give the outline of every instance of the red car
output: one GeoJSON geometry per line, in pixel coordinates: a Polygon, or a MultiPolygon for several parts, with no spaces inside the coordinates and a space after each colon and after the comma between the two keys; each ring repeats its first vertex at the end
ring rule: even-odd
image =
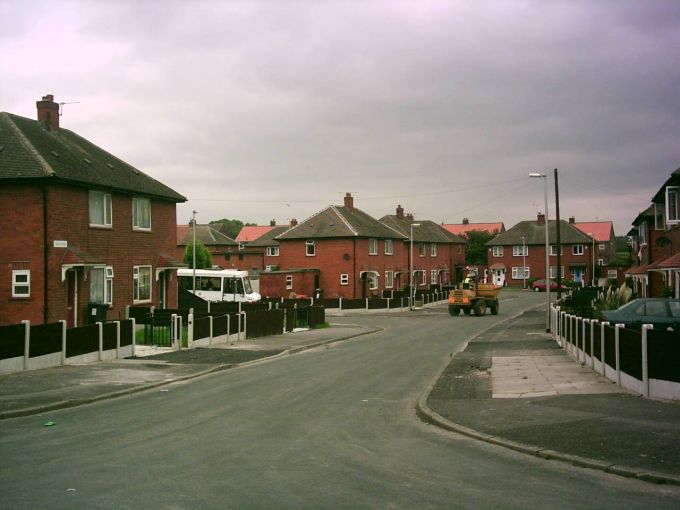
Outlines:
{"type": "MultiPolygon", "coordinates": [[[[546,291],[546,284],[544,279],[540,279],[532,282],[532,289],[536,292],[542,291],[546,291]]],[[[554,280],[550,280],[550,288],[551,292],[553,291],[557,291],[557,284],[554,280]]],[[[563,284],[562,283],[561,288],[562,291],[568,290],[568,287],[563,284]]]]}

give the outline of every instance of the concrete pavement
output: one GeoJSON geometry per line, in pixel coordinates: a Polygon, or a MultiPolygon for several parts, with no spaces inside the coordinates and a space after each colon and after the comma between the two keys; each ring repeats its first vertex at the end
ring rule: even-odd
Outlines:
{"type": "Polygon", "coordinates": [[[488,442],[540,457],[565,461],[573,464],[660,483],[680,484],[680,403],[648,400],[621,388],[571,358],[544,332],[543,312],[528,312],[488,330],[471,341],[464,351],[457,354],[420,400],[417,410],[422,419],[445,428],[488,442]]]}

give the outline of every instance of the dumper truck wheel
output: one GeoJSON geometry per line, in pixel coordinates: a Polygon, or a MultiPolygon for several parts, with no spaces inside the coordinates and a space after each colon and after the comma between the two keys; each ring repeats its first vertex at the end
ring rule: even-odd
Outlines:
{"type": "Polygon", "coordinates": [[[470,307],[467,307],[463,308],[463,311],[465,315],[470,315],[471,311],[471,309],[470,307]]]}
{"type": "Polygon", "coordinates": [[[449,314],[452,316],[458,316],[460,313],[460,309],[459,307],[449,306],[449,314]]]}
{"type": "Polygon", "coordinates": [[[481,316],[485,314],[486,310],[486,304],[484,300],[478,300],[473,304],[473,308],[475,313],[475,315],[481,316]]]}
{"type": "Polygon", "coordinates": [[[499,311],[499,303],[500,302],[496,301],[491,304],[490,309],[492,315],[497,315],[499,311]]]}

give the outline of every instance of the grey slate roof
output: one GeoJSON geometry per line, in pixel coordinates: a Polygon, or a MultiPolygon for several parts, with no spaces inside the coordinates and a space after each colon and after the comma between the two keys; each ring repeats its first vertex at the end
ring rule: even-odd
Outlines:
{"type": "MultiPolygon", "coordinates": [[[[206,246],[237,246],[238,244],[235,240],[221,233],[221,232],[209,225],[196,225],[196,240],[201,242],[206,246]]],[[[193,241],[193,231],[190,227],[185,237],[177,242],[179,246],[191,245],[193,241]]]]}
{"type": "MultiPolygon", "coordinates": [[[[436,223],[430,220],[414,220],[419,226],[413,228],[413,238],[414,242],[441,243],[468,244],[466,240],[448,231],[436,223]]],[[[411,222],[408,218],[400,218],[395,215],[387,215],[378,220],[382,223],[396,230],[408,239],[410,238],[411,222]]]]}
{"type": "MultiPolygon", "coordinates": [[[[536,220],[527,220],[517,224],[505,232],[498,235],[486,244],[489,246],[496,246],[519,245],[523,244],[522,237],[524,235],[526,245],[541,245],[545,244],[545,224],[539,224],[536,220]]],[[[566,221],[560,220],[560,240],[561,244],[580,244],[592,242],[592,238],[571,225],[566,221]]],[[[550,244],[556,244],[556,220],[549,220],[548,236],[550,244]]]]}
{"type": "Polygon", "coordinates": [[[187,199],[170,188],[67,129],[47,130],[37,121],[5,112],[0,112],[0,181],[9,180],[39,179],[98,188],[106,188],[124,192],[150,196],[175,202],[183,202],[187,199]]]}
{"type": "Polygon", "coordinates": [[[292,227],[285,225],[283,226],[277,226],[273,228],[268,232],[264,234],[256,239],[250,242],[244,243],[249,247],[263,247],[278,246],[279,242],[275,238],[279,235],[285,232],[292,227]]]}
{"type": "Polygon", "coordinates": [[[363,211],[354,207],[350,208],[342,206],[329,206],[306,220],[291,228],[277,237],[278,240],[297,239],[332,238],[352,237],[371,238],[404,239],[403,235],[383,224],[363,211]]]}

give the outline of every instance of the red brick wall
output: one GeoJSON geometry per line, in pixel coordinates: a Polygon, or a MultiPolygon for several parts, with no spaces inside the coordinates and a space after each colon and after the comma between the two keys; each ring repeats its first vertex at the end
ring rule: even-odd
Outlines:
{"type": "MultiPolygon", "coordinates": [[[[564,268],[564,279],[572,279],[570,263],[585,263],[584,282],[586,285],[590,285],[592,278],[592,269],[591,246],[590,242],[583,245],[584,249],[583,255],[572,255],[572,245],[562,245],[562,251],[561,264],[564,268]]],[[[523,279],[512,279],[512,267],[522,267],[524,261],[522,256],[513,256],[513,245],[503,246],[504,249],[502,257],[494,257],[491,247],[488,252],[488,262],[489,268],[492,264],[501,263],[506,266],[506,282],[508,285],[519,286],[523,285],[523,279]]],[[[526,260],[526,266],[530,268],[529,277],[543,279],[546,277],[545,264],[545,245],[529,245],[526,260]]],[[[557,256],[550,256],[550,266],[557,266],[557,256]]]]}
{"type": "MultiPolygon", "coordinates": [[[[157,257],[160,253],[173,254],[176,248],[176,208],[175,203],[151,200],[151,232],[141,232],[132,230],[132,196],[112,193],[112,228],[93,228],[89,226],[89,205],[88,190],[84,188],[60,186],[50,186],[48,190],[48,323],[67,318],[67,282],[61,282],[61,268],[68,249],[52,247],[54,240],[67,241],[69,248],[80,250],[114,269],[113,290],[113,303],[108,312],[108,320],[124,318],[126,305],[132,304],[132,265],[152,265],[152,301],[148,304],[159,305],[159,285],[155,277],[157,257]]],[[[2,255],[2,261],[16,257],[22,253],[27,254],[31,264],[32,292],[30,311],[14,307],[8,315],[0,311],[0,322],[15,323],[27,318],[41,322],[43,315],[42,286],[42,201],[39,188],[2,187],[2,211],[9,213],[13,208],[21,212],[21,218],[12,237],[16,246],[2,255]]],[[[78,325],[86,323],[90,282],[88,269],[78,268],[78,325]]],[[[176,307],[176,275],[169,279],[168,307],[176,307]]],[[[0,282],[0,299],[9,292],[6,287],[12,282],[4,277],[0,282]]],[[[11,216],[18,220],[16,212],[11,216]]]]}
{"type": "Polygon", "coordinates": [[[0,254],[0,325],[19,323],[22,320],[29,320],[33,323],[43,323],[44,282],[43,219],[43,202],[41,188],[31,186],[1,186],[0,191],[0,236],[2,247],[0,254]],[[28,262],[26,268],[30,270],[30,298],[11,298],[12,271],[14,262],[28,262]]]}
{"type": "Polygon", "coordinates": [[[293,295],[300,296],[313,297],[315,290],[315,277],[317,272],[293,272],[289,273],[281,272],[264,272],[259,274],[260,290],[260,296],[276,298],[283,297],[287,298],[293,295]],[[292,276],[292,289],[286,289],[286,276],[292,276]]]}

